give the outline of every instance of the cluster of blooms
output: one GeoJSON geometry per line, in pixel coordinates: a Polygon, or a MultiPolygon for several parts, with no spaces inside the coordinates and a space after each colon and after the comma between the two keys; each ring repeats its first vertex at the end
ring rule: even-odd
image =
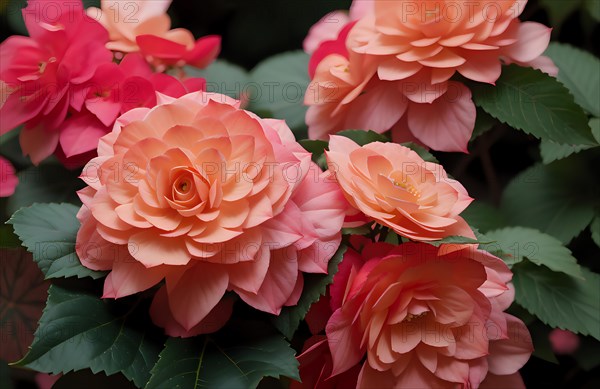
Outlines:
{"type": "Polygon", "coordinates": [[[364,129],[382,133],[390,130],[394,140],[398,142],[416,141],[435,150],[465,152],[474,127],[476,112],[470,91],[463,83],[452,78],[456,73],[469,80],[494,84],[501,74],[502,64],[514,63],[538,68],[550,74],[557,74],[557,69],[550,59],[542,56],[549,43],[551,29],[535,22],[520,22],[518,18],[528,0],[484,0],[475,2],[446,0],[355,0],[348,16],[340,11],[326,16],[312,28],[304,43],[305,51],[312,55],[309,70],[312,80],[305,96],[305,103],[310,105],[306,119],[311,139],[327,139],[327,135],[346,129],[364,129]]]}
{"type": "MultiPolygon", "coordinates": [[[[342,242],[342,228],[375,221],[375,241],[354,235],[325,298],[313,305],[306,319],[314,336],[307,341],[300,359],[301,387],[414,388],[490,388],[523,386],[518,372],[532,352],[531,338],[523,322],[504,312],[514,299],[509,268],[500,259],[471,245],[433,245],[429,243],[450,236],[476,237],[460,214],[472,201],[464,187],[448,176],[441,165],[424,161],[417,153],[399,144],[374,142],[361,147],[349,138],[332,135],[326,155],[329,170],[322,172],[282,120],[264,119],[241,108],[239,101],[203,91],[203,80],[175,78],[162,72],[181,65],[206,66],[219,53],[219,38],[209,37],[195,42],[188,30],[169,30],[168,1],[127,2],[138,7],[133,24],[118,9],[119,2],[102,1],[102,10],[70,5],[54,16],[45,12],[43,1],[30,0],[24,14],[31,37],[11,37],[1,45],[2,132],[25,123],[21,136],[22,149],[37,163],[53,153],[66,159],[98,152],[84,167],[81,177],[88,186],[78,193],[83,204],[77,216],[81,224],[75,249],[84,267],[110,272],[104,282],[103,298],[118,298],[156,288],[149,315],[168,335],[186,337],[218,331],[228,322],[237,299],[258,310],[279,315],[283,307],[297,304],[303,290],[305,273],[328,273],[328,264],[342,242]],[[393,245],[382,242],[385,228],[412,242],[393,245]]],[[[464,150],[473,125],[474,108],[465,85],[449,80],[456,71],[475,81],[495,82],[502,62],[544,64],[539,56],[547,44],[548,30],[536,24],[519,23],[513,5],[523,5],[524,1],[503,1],[493,22],[480,18],[482,1],[472,11],[473,19],[432,23],[439,13],[411,14],[403,7],[412,1],[355,1],[350,16],[354,20],[341,29],[345,16],[337,14],[340,24],[315,26],[305,44],[311,52],[312,94],[307,119],[312,137],[321,137],[349,127],[386,131],[393,128],[396,139],[408,137],[407,128],[424,144],[440,150],[464,150]],[[461,93],[451,104],[447,98],[452,86],[461,93]]],[[[428,7],[446,5],[444,1],[426,1],[428,7]]]]}
{"type": "Polygon", "coordinates": [[[462,185],[448,177],[440,165],[423,161],[414,151],[397,144],[375,142],[361,147],[343,136],[331,136],[327,161],[348,201],[368,218],[404,237],[420,243],[405,243],[398,245],[372,241],[362,236],[353,236],[327,295],[312,306],[306,320],[314,336],[305,343],[304,352],[299,358],[302,384],[294,387],[421,388],[514,388],[523,387],[518,371],[528,359],[533,349],[528,329],[520,320],[503,312],[513,301],[514,293],[509,284],[512,274],[502,260],[470,245],[442,245],[438,248],[425,242],[455,235],[473,237],[473,232],[458,214],[472,201],[462,185]]]}
{"type": "Polygon", "coordinates": [[[22,12],[30,37],[12,36],[0,45],[0,135],[24,125],[20,135],[21,149],[36,165],[53,153],[68,166],[81,166],[93,156],[100,137],[108,133],[119,115],[138,107],[153,107],[156,103],[156,91],[176,98],[188,92],[204,89],[204,79],[179,79],[163,73],[170,68],[186,65],[206,67],[220,52],[220,37],[210,36],[195,41],[190,32],[183,29],[170,30],[170,20],[165,12],[171,1],[142,1],[138,2],[102,1],[102,9],[84,9],[81,2],[29,0],[22,12]]]}

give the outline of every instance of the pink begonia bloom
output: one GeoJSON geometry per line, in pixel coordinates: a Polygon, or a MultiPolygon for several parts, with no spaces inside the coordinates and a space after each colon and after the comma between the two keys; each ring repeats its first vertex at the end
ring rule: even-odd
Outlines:
{"type": "Polygon", "coordinates": [[[171,29],[171,21],[166,12],[172,0],[142,0],[136,1],[114,0],[101,0],[101,9],[91,7],[86,11],[89,16],[96,19],[109,31],[110,39],[106,46],[110,50],[124,53],[141,52],[149,62],[159,67],[170,66],[181,66],[186,64],[200,68],[208,66],[219,55],[222,39],[218,36],[207,36],[196,40],[190,31],[182,28],[171,29]]]}
{"type": "Polygon", "coordinates": [[[337,40],[324,42],[314,53],[311,68],[322,68],[314,76],[308,94],[318,85],[328,83],[332,89],[339,85],[335,96],[320,94],[305,101],[310,107],[307,119],[310,137],[324,139],[326,133],[335,133],[343,129],[358,128],[382,132],[392,129],[394,139],[415,138],[424,145],[440,151],[466,151],[474,126],[476,112],[470,90],[461,83],[449,80],[456,73],[475,81],[494,83],[501,74],[502,64],[515,63],[540,69],[552,75],[558,71],[550,59],[542,56],[549,43],[551,29],[537,23],[519,21],[518,17],[526,4],[526,0],[510,0],[499,2],[488,0],[476,3],[463,3],[447,0],[411,1],[375,0],[370,2],[372,6],[343,37],[341,33],[337,40]],[[348,61],[344,66],[346,75],[339,75],[339,61],[333,65],[338,67],[329,74],[320,62],[328,61],[327,53],[345,56],[348,61]],[[371,90],[387,89],[377,93],[379,98],[385,94],[389,102],[380,106],[373,104],[361,108],[357,98],[377,94],[371,90]],[[376,68],[375,75],[365,71],[363,66],[355,62],[368,63],[376,68]],[[392,120],[399,113],[403,120],[382,128],[382,124],[392,120]],[[362,116],[374,116],[382,119],[373,123],[362,116]],[[359,93],[347,88],[349,80],[353,87],[361,86],[359,93]],[[342,44],[349,54],[330,43],[342,44]],[[367,111],[363,115],[355,111],[367,111]]]}
{"type": "Polygon", "coordinates": [[[349,12],[343,11],[335,11],[331,12],[322,18],[310,28],[307,36],[303,42],[303,49],[308,54],[313,54],[324,42],[329,41],[336,40],[339,34],[348,23],[355,21],[372,11],[373,5],[373,1],[356,0],[352,2],[349,12]]]}
{"type": "Polygon", "coordinates": [[[18,184],[18,179],[16,176],[14,168],[10,162],[4,158],[0,156],[0,197],[8,197],[12,195],[15,191],[15,189],[18,184]]]}
{"type": "Polygon", "coordinates": [[[227,320],[232,307],[222,299],[226,291],[233,291],[254,308],[277,315],[283,306],[296,304],[303,288],[303,273],[327,273],[328,262],[338,247],[347,204],[336,182],[311,161],[311,155],[298,144],[283,121],[261,118],[239,108],[239,102],[222,95],[196,92],[174,99],[159,94],[157,107],[132,109],[117,119],[114,130],[100,140],[97,157],[84,168],[82,178],[89,186],[79,192],[83,205],[78,215],[82,225],[77,238],[77,253],[83,265],[92,269],[111,271],[104,283],[104,298],[118,298],[145,290],[165,280],[165,284],[156,295],[152,311],[155,323],[165,326],[168,334],[186,336],[215,330],[227,320]]]}
{"type": "Polygon", "coordinates": [[[180,97],[190,92],[204,90],[205,80],[200,78],[189,78],[183,81],[169,75],[161,73],[154,73],[139,53],[127,54],[118,65],[112,62],[103,64],[99,66],[90,81],[81,86],[81,93],[85,98],[72,114],[60,127],[60,148],[67,159],[78,155],[85,154],[96,149],[100,138],[109,132],[118,116],[134,108],[145,107],[151,108],[157,104],[156,91],[172,97],[180,97]]]}
{"type": "Polygon", "coordinates": [[[80,2],[61,2],[30,0],[23,14],[30,37],[11,36],[0,45],[0,133],[3,134],[20,125],[25,125],[20,134],[21,147],[25,155],[29,155],[34,163],[38,163],[53,153],[58,145],[60,134],[59,128],[63,123],[70,107],[81,106],[85,96],[78,92],[79,87],[91,79],[99,66],[112,61],[112,53],[103,46],[109,38],[107,32],[101,25],[85,15],[80,2]]]}
{"type": "Polygon", "coordinates": [[[556,328],[551,331],[549,335],[549,340],[551,344],[553,352],[560,355],[567,354],[573,354],[579,348],[580,342],[578,335],[570,331],[556,328]]]}
{"type": "Polygon", "coordinates": [[[517,372],[528,360],[533,350],[531,339],[526,326],[518,319],[503,312],[514,300],[513,290],[507,286],[513,274],[502,261],[486,252],[469,247],[459,250],[449,250],[443,245],[439,248],[423,243],[406,243],[396,247],[382,242],[365,246],[360,254],[349,248],[343,262],[349,260],[345,274],[335,279],[330,289],[333,308],[340,304],[329,320],[326,330],[333,366],[332,376],[341,374],[362,365],[356,388],[524,388],[517,372]]]}
{"type": "Polygon", "coordinates": [[[457,181],[449,178],[441,165],[424,161],[416,152],[399,144],[375,142],[361,147],[350,139],[342,136],[332,135],[326,155],[329,169],[336,177],[349,203],[377,222],[390,228],[400,235],[414,240],[423,241],[438,240],[448,236],[461,236],[475,238],[471,229],[460,214],[472,201],[464,187],[457,181]]]}

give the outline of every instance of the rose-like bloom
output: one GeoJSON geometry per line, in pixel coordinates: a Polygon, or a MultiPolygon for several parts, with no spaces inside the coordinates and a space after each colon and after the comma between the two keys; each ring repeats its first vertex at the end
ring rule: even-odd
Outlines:
{"type": "Polygon", "coordinates": [[[111,0],[101,0],[101,9],[91,7],[86,11],[89,16],[98,20],[109,31],[110,41],[106,46],[109,50],[126,53],[140,52],[153,64],[160,67],[169,66],[181,66],[187,64],[200,68],[208,66],[220,53],[221,40],[220,36],[207,36],[196,40],[190,31],[182,28],[170,29],[171,21],[166,12],[172,0],[145,0],[133,1],[111,0]]]}
{"type": "Polygon", "coordinates": [[[533,351],[531,338],[525,325],[518,319],[503,312],[513,302],[514,294],[507,284],[513,275],[502,261],[486,252],[468,247],[457,250],[448,250],[443,244],[439,249],[424,243],[408,243],[397,246],[381,243],[367,245],[360,254],[349,249],[343,260],[346,271],[335,278],[330,290],[334,312],[327,325],[326,332],[333,363],[332,374],[337,375],[362,364],[356,388],[509,388],[524,387],[518,373],[533,351]]]}
{"type": "Polygon", "coordinates": [[[15,191],[15,189],[18,184],[18,178],[16,177],[14,168],[10,162],[4,158],[0,156],[0,197],[8,197],[12,195],[15,191]]]}
{"type": "Polygon", "coordinates": [[[521,23],[517,18],[527,2],[523,0],[510,0],[498,2],[490,0],[474,3],[439,0],[417,1],[373,0],[369,10],[347,31],[342,31],[337,39],[323,42],[311,57],[311,69],[320,69],[314,76],[307,96],[320,85],[327,84],[336,94],[320,93],[305,100],[310,107],[307,117],[310,138],[324,139],[325,135],[352,128],[371,130],[381,133],[392,129],[393,140],[400,142],[413,139],[436,150],[465,152],[474,127],[476,111],[469,89],[461,83],[449,80],[456,73],[475,81],[494,83],[501,74],[502,64],[514,63],[539,68],[554,76],[558,71],[550,59],[541,56],[549,42],[551,29],[537,23],[529,22],[521,23]],[[329,59],[327,55],[341,55],[347,58],[347,64],[329,59]],[[360,64],[369,63],[368,72],[360,64]],[[370,66],[376,67],[375,76],[370,66]]]}
{"type": "Polygon", "coordinates": [[[392,229],[400,235],[415,240],[424,241],[441,239],[448,236],[462,236],[474,238],[474,234],[466,222],[459,215],[472,201],[464,187],[457,181],[449,178],[441,165],[425,161],[415,152],[399,144],[375,142],[361,147],[351,140],[345,137],[333,135],[329,144],[329,150],[326,154],[329,168],[335,175],[348,201],[355,207],[379,223],[392,229]]]}
{"type": "Polygon", "coordinates": [[[311,156],[297,142],[283,121],[263,119],[238,108],[239,102],[222,95],[195,92],[174,100],[159,94],[159,104],[154,109],[140,108],[129,111],[118,119],[112,132],[100,140],[97,157],[84,168],[82,177],[89,186],[79,192],[84,205],[78,215],[82,225],[77,238],[77,253],[82,263],[92,269],[111,270],[104,284],[104,297],[118,298],[150,288],[165,279],[165,284],[156,296],[152,311],[156,323],[165,326],[168,334],[186,336],[213,330],[225,322],[231,310],[231,303],[222,299],[226,291],[233,291],[248,304],[260,310],[278,314],[283,306],[296,304],[302,290],[304,273],[327,273],[327,263],[338,247],[347,204],[336,183],[311,160],[311,156]]]}
{"type": "Polygon", "coordinates": [[[10,37],[0,45],[0,133],[5,133],[20,125],[26,124],[20,134],[21,147],[25,155],[30,155],[32,161],[36,164],[53,153],[58,145],[60,133],[58,129],[64,121],[69,109],[81,105],[85,97],[82,93],[78,93],[80,86],[91,79],[99,65],[112,61],[112,54],[104,46],[108,38],[107,32],[101,25],[85,15],[80,2],[49,2],[38,0],[30,0],[23,14],[30,37],[16,36],[10,37]]]}

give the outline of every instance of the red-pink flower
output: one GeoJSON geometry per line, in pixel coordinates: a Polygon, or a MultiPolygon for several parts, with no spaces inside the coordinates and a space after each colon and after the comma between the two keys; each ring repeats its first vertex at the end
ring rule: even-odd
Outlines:
{"type": "Polygon", "coordinates": [[[185,29],[179,28],[170,30],[171,21],[166,12],[172,0],[133,1],[101,0],[101,9],[92,7],[87,10],[89,16],[98,20],[110,32],[110,41],[106,46],[111,50],[124,53],[141,52],[149,62],[164,69],[165,66],[181,66],[186,64],[201,68],[208,66],[220,53],[221,40],[220,36],[208,36],[195,40],[191,32],[185,29]]]}
{"type": "Polygon", "coordinates": [[[146,107],[151,108],[157,104],[156,91],[172,97],[180,97],[190,92],[204,90],[205,80],[200,78],[189,78],[183,81],[163,73],[153,73],[150,67],[140,54],[134,53],[125,56],[118,65],[112,62],[100,65],[91,79],[80,87],[80,92],[85,98],[80,105],[71,110],[70,116],[60,127],[60,147],[66,158],[84,154],[96,149],[100,138],[111,130],[117,117],[133,108],[146,107]]]}
{"type": "Polygon", "coordinates": [[[4,158],[0,156],[0,197],[9,197],[14,193],[15,189],[18,184],[18,178],[16,177],[14,168],[10,162],[4,158]]]}
{"type": "Polygon", "coordinates": [[[10,37],[0,45],[0,88],[1,92],[0,111],[0,133],[5,133],[20,125],[25,124],[20,136],[22,150],[36,164],[53,153],[57,146],[60,134],[59,128],[64,121],[70,107],[80,106],[85,97],[81,93],[77,93],[79,87],[91,79],[99,65],[112,61],[112,54],[104,46],[108,38],[107,32],[101,25],[85,15],[80,2],[56,2],[36,0],[30,0],[23,14],[30,37],[16,36],[10,37]]]}
{"type": "Polygon", "coordinates": [[[508,284],[512,274],[502,261],[486,252],[469,248],[449,250],[443,245],[439,248],[422,243],[408,243],[397,246],[378,243],[368,245],[359,253],[349,249],[342,263],[344,272],[337,274],[330,289],[332,307],[335,311],[329,320],[326,331],[333,364],[332,375],[340,374],[362,365],[356,388],[466,388],[503,387],[500,382],[522,383],[517,373],[528,359],[533,349],[529,332],[520,320],[503,312],[512,302],[514,295],[508,284]]]}
{"type": "Polygon", "coordinates": [[[77,252],[83,264],[92,269],[112,270],[104,284],[104,298],[120,298],[149,288],[165,279],[165,285],[155,298],[152,311],[156,323],[165,327],[168,334],[184,336],[215,330],[226,321],[231,311],[231,302],[222,299],[226,291],[233,291],[255,309],[278,314],[283,306],[296,304],[303,287],[303,273],[326,273],[329,260],[339,245],[346,204],[337,185],[311,161],[311,156],[297,142],[283,121],[261,119],[249,112],[239,109],[239,102],[222,95],[197,92],[175,99],[160,95],[157,107],[132,109],[118,119],[112,132],[100,140],[97,157],[85,167],[82,178],[90,186],[79,192],[84,205],[78,216],[82,223],[77,240],[77,252]]]}
{"type": "Polygon", "coordinates": [[[334,133],[344,129],[355,128],[384,132],[391,129],[393,138],[399,141],[414,138],[425,145],[439,151],[465,151],[474,127],[476,113],[470,90],[461,83],[450,80],[455,73],[479,82],[493,83],[500,77],[502,64],[512,63],[539,68],[551,74],[556,74],[557,69],[548,58],[541,56],[548,44],[551,30],[541,24],[530,22],[521,23],[517,18],[525,5],[526,0],[510,0],[499,2],[488,0],[472,4],[444,0],[408,1],[374,0],[370,11],[365,14],[347,31],[342,31],[337,39],[323,42],[311,57],[311,69],[318,69],[309,88],[305,102],[311,106],[307,115],[310,137],[323,139],[327,133],[334,133]],[[319,93],[316,97],[312,92],[327,83],[330,90],[336,89],[336,94],[319,93]],[[343,65],[327,58],[327,54],[345,56],[348,62],[343,65]],[[345,75],[340,73],[340,65],[344,68],[345,75]],[[365,71],[364,63],[370,64],[365,71]]]}
{"type": "Polygon", "coordinates": [[[334,174],[349,203],[377,222],[390,228],[400,235],[418,241],[438,240],[448,236],[456,235],[475,238],[471,229],[459,214],[469,205],[472,200],[463,186],[457,181],[449,178],[441,165],[424,161],[417,153],[406,147],[395,143],[374,142],[361,147],[350,139],[342,136],[332,135],[326,155],[329,169],[334,174]]]}

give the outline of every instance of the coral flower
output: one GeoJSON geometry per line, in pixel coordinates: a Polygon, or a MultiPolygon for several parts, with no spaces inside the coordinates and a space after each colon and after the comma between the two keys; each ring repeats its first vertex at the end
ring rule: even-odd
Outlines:
{"type": "Polygon", "coordinates": [[[503,312],[512,302],[514,295],[507,284],[513,275],[502,261],[486,252],[470,248],[449,252],[443,246],[439,249],[424,243],[408,243],[398,246],[379,243],[365,246],[360,255],[349,249],[346,267],[350,270],[335,279],[330,291],[334,302],[339,305],[329,320],[326,330],[332,361],[332,375],[340,374],[362,365],[356,388],[447,388],[524,387],[517,371],[528,361],[533,349],[530,335],[525,325],[518,319],[503,312]]]}
{"type": "Polygon", "coordinates": [[[219,36],[209,36],[196,40],[190,31],[182,28],[170,29],[171,21],[166,12],[172,0],[125,1],[111,0],[101,0],[101,9],[92,7],[87,10],[89,16],[98,20],[110,32],[110,42],[106,45],[110,50],[127,53],[140,51],[152,64],[159,66],[179,66],[187,64],[200,68],[208,66],[218,55],[220,51],[221,40],[219,36]]]}
{"type": "MultiPolygon", "coordinates": [[[[471,80],[493,84],[499,78],[503,64],[514,63],[541,69],[554,76],[558,71],[550,59],[542,56],[549,43],[551,29],[540,24],[531,22],[520,22],[518,18],[527,1],[522,0],[463,2],[439,0],[411,1],[373,0],[370,4],[358,20],[341,29],[337,38],[331,41],[331,31],[322,35],[325,39],[313,53],[310,64],[310,73],[314,76],[305,103],[310,105],[306,120],[311,138],[324,139],[325,135],[352,128],[371,130],[381,133],[390,130],[395,141],[415,140],[436,150],[465,152],[474,127],[476,112],[470,91],[465,85],[450,79],[457,73],[471,80]],[[336,95],[322,93],[316,96],[311,92],[324,84],[329,85],[329,90],[336,90],[336,95]],[[346,74],[340,74],[340,55],[348,60],[343,66],[346,74]],[[369,64],[367,71],[360,64],[369,64]],[[336,56],[335,62],[327,56],[336,56]]],[[[311,47],[317,46],[311,36],[311,47]]]]}
{"type": "Polygon", "coordinates": [[[374,142],[361,147],[348,138],[333,135],[330,140],[329,149],[326,153],[329,169],[334,172],[341,187],[349,202],[365,214],[383,225],[390,227],[400,235],[415,240],[424,241],[441,239],[448,236],[456,235],[474,238],[474,234],[465,221],[459,215],[472,201],[465,189],[458,181],[449,178],[441,165],[425,161],[409,148],[393,143],[374,142]]]}
{"type": "Polygon", "coordinates": [[[24,123],[25,127],[20,134],[21,147],[25,155],[29,155],[36,164],[53,153],[58,145],[60,133],[58,129],[64,121],[70,107],[81,106],[85,96],[79,92],[81,86],[92,78],[97,68],[103,64],[112,61],[112,54],[104,46],[108,38],[107,32],[101,25],[85,15],[80,2],[49,2],[38,0],[30,0],[23,12],[24,18],[30,37],[12,36],[0,45],[0,133],[4,133],[24,123]]]}
{"type": "Polygon", "coordinates": [[[82,177],[89,186],[79,193],[84,204],[78,216],[82,224],[77,240],[77,253],[83,264],[92,269],[111,270],[104,284],[104,297],[118,298],[150,288],[165,279],[165,284],[156,296],[152,311],[156,323],[166,327],[167,334],[186,336],[214,330],[225,322],[231,310],[231,300],[222,298],[227,291],[233,291],[252,307],[277,315],[283,306],[296,304],[302,290],[304,273],[327,273],[327,263],[338,247],[347,205],[337,185],[311,161],[311,156],[295,141],[292,133],[283,121],[263,119],[239,108],[239,102],[222,95],[197,92],[175,99],[160,95],[156,108],[139,108],[129,111],[118,119],[112,132],[100,140],[97,157],[85,167],[82,177]]]}

